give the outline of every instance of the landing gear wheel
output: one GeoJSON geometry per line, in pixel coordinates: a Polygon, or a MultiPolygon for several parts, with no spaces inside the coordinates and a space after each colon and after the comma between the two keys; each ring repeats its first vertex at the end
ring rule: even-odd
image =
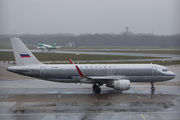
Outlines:
{"type": "Polygon", "coordinates": [[[99,94],[101,92],[101,88],[95,84],[92,86],[94,92],[99,94]]]}
{"type": "Polygon", "coordinates": [[[95,90],[95,92],[99,94],[101,92],[101,88],[97,87],[95,90]]]}
{"type": "Polygon", "coordinates": [[[154,91],[155,91],[154,82],[151,82],[151,90],[154,91]]]}
{"type": "Polygon", "coordinates": [[[151,90],[154,91],[155,91],[155,87],[152,87],[151,90]]]}
{"type": "Polygon", "coordinates": [[[92,86],[93,90],[94,92],[95,90],[98,86],[95,84],[92,86]]]}

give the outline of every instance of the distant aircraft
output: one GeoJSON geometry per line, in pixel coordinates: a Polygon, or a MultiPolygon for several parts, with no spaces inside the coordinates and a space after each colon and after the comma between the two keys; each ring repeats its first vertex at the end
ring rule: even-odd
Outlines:
{"type": "Polygon", "coordinates": [[[23,75],[54,82],[75,83],[80,83],[93,84],[92,88],[95,93],[100,93],[101,91],[100,87],[104,84],[108,87],[114,88],[116,90],[129,90],[130,88],[130,82],[150,82],[152,91],[155,91],[154,82],[161,82],[169,80],[175,78],[175,74],[167,69],[166,67],[160,65],[152,64],[75,64],[69,57],[69,60],[71,64],[48,64],[48,65],[40,63],[30,51],[23,43],[19,38],[11,38],[11,42],[17,66],[8,67],[8,71],[16,73],[23,75]]]}
{"type": "Polygon", "coordinates": [[[43,49],[48,49],[49,52],[51,49],[56,49],[62,47],[60,46],[56,46],[56,42],[55,41],[54,45],[51,45],[40,43],[39,42],[37,47],[38,49],[42,49],[43,52],[45,50],[43,49]]]}

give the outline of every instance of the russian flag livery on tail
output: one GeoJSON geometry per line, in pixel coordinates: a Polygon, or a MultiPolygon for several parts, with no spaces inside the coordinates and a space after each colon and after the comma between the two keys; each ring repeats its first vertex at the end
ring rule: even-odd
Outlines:
{"type": "Polygon", "coordinates": [[[31,56],[28,54],[20,54],[21,58],[27,58],[31,56]]]}

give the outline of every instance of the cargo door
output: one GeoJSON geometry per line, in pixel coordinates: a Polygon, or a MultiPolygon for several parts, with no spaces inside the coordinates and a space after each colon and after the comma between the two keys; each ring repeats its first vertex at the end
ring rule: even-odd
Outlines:
{"type": "Polygon", "coordinates": [[[40,76],[42,77],[46,77],[46,67],[45,66],[41,66],[40,69],[40,76]]]}

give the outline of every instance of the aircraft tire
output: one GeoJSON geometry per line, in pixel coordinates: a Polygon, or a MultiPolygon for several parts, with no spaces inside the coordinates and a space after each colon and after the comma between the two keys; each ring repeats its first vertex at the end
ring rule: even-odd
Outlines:
{"type": "Polygon", "coordinates": [[[155,91],[155,87],[152,87],[151,90],[154,91],[155,91]]]}
{"type": "Polygon", "coordinates": [[[101,92],[101,88],[97,87],[95,90],[95,93],[99,93],[98,94],[101,92]]]}
{"type": "Polygon", "coordinates": [[[95,90],[98,86],[95,84],[92,86],[93,90],[94,92],[95,90]]]}
{"type": "Polygon", "coordinates": [[[151,90],[154,91],[155,91],[154,82],[151,82],[151,90]]]}

